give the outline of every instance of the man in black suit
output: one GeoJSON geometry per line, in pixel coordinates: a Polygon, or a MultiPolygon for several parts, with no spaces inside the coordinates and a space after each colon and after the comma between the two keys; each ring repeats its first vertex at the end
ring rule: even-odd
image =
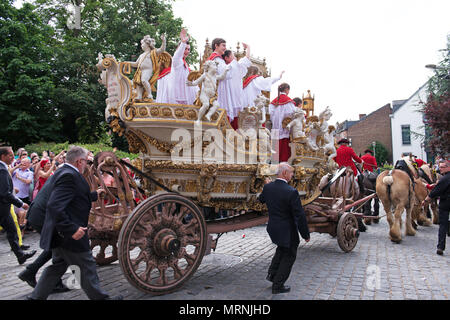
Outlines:
{"type": "MultiPolygon", "coordinates": [[[[53,180],[54,186],[48,200],[44,224],[41,232],[40,245],[43,250],[52,250],[53,263],[44,270],[38,282],[29,299],[46,299],[69,266],[74,265],[78,267],[80,271],[79,283],[89,299],[98,300],[111,299],[108,294],[101,289],[96,269],[96,263],[91,253],[87,231],[88,220],[92,202],[97,200],[99,193],[103,191],[90,192],[90,187],[81,173],[86,167],[88,151],[83,148],[75,146],[70,149],[66,156],[66,163],[58,171],[58,176],[53,180]]],[[[123,299],[119,296],[112,299],[123,299]]]]}
{"type": "Polygon", "coordinates": [[[11,147],[0,147],[0,224],[6,232],[8,240],[12,250],[16,256],[19,264],[23,264],[28,259],[33,256],[36,252],[35,250],[29,253],[25,253],[19,245],[17,230],[13,219],[11,215],[11,204],[12,204],[19,208],[28,209],[28,205],[14,195],[13,190],[13,183],[7,167],[14,161],[14,154],[11,147]]]}
{"type": "Polygon", "coordinates": [[[298,231],[304,240],[309,243],[310,236],[305,214],[302,207],[298,191],[288,184],[292,177],[295,169],[285,162],[279,164],[278,171],[278,179],[265,185],[262,192],[259,197],[259,200],[267,205],[269,216],[267,231],[273,243],[278,246],[269,268],[267,277],[266,279],[272,282],[272,293],[275,294],[289,292],[291,287],[283,285],[288,278],[296,258],[298,245],[300,241],[298,231]]]}
{"type": "MultiPolygon", "coordinates": [[[[41,234],[42,229],[45,219],[47,203],[54,186],[55,179],[59,177],[62,171],[58,170],[51,176],[50,176],[31,204],[27,212],[27,224],[30,226],[40,234],[41,234]]],[[[33,288],[37,285],[36,279],[36,275],[41,267],[43,266],[52,259],[52,250],[43,250],[38,257],[21,272],[18,276],[21,280],[26,282],[33,288]]],[[[60,279],[51,293],[59,293],[69,291],[70,289],[62,283],[62,280],[60,279]]]]}

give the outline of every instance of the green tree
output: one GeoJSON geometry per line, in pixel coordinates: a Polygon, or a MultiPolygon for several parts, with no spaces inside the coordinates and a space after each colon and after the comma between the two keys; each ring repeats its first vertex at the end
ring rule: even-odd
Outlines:
{"type": "Polygon", "coordinates": [[[54,33],[53,28],[45,23],[34,10],[34,5],[25,2],[21,9],[14,7],[12,0],[0,2],[0,140],[15,147],[23,146],[27,143],[38,141],[42,139],[53,140],[60,138],[59,112],[54,108],[53,101],[54,84],[52,80],[52,70],[49,63],[54,57],[53,48],[55,44],[53,37],[54,33]]]}
{"type": "Polygon", "coordinates": [[[442,60],[435,69],[435,73],[429,82],[428,93],[428,99],[423,105],[423,110],[426,133],[424,142],[427,148],[427,152],[430,152],[434,155],[439,154],[443,155],[450,154],[450,67],[450,34],[447,37],[447,50],[446,50],[442,60]]]}
{"type": "MultiPolygon", "coordinates": [[[[99,75],[95,67],[98,52],[113,54],[119,60],[134,60],[141,51],[140,42],[144,35],[148,34],[155,38],[158,47],[161,43],[160,35],[166,34],[167,40],[167,51],[172,54],[175,50],[182,25],[182,19],[174,17],[172,9],[172,1],[162,0],[135,0],[131,1],[119,0],[108,1],[102,0],[36,0],[41,15],[47,22],[51,22],[56,27],[55,37],[60,44],[56,49],[56,57],[52,65],[55,86],[54,105],[59,112],[62,129],[65,139],[71,142],[78,141],[86,143],[92,143],[99,140],[104,133],[106,128],[104,116],[106,93],[105,88],[98,83],[99,75]],[[80,29],[75,25],[68,23],[70,5],[74,5],[80,8],[80,29]]],[[[197,57],[193,53],[191,61],[197,57]]]]}

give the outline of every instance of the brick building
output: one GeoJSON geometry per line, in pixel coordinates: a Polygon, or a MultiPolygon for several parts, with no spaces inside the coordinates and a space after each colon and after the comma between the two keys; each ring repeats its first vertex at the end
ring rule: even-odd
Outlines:
{"type": "Polygon", "coordinates": [[[390,116],[392,112],[391,104],[386,104],[386,105],[369,114],[370,115],[362,114],[359,115],[359,120],[355,121],[346,121],[340,124],[337,130],[336,141],[344,137],[350,140],[352,147],[357,155],[364,154],[364,150],[371,146],[373,141],[378,141],[388,150],[388,161],[392,163],[392,146],[391,123],[390,116]]]}

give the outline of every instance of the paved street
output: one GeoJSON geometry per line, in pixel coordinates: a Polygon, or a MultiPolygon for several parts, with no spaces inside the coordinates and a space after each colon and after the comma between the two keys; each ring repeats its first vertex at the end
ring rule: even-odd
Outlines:
{"type": "MultiPolygon", "coordinates": [[[[127,300],[329,300],[402,300],[407,299],[418,300],[450,300],[450,252],[445,252],[443,257],[436,254],[437,232],[439,226],[419,227],[416,237],[404,237],[402,244],[394,244],[388,238],[388,226],[385,216],[379,224],[372,224],[365,233],[361,234],[357,245],[351,253],[344,253],[339,247],[336,239],[327,234],[312,233],[309,244],[302,241],[298,250],[298,257],[287,283],[293,289],[288,294],[271,295],[271,284],[265,280],[267,269],[275,249],[265,230],[265,225],[225,234],[219,240],[217,250],[204,258],[200,267],[191,279],[179,291],[161,296],[154,296],[142,293],[130,285],[122,274],[118,262],[97,269],[103,288],[111,294],[122,294],[127,300]]],[[[17,278],[17,274],[22,271],[25,265],[19,266],[8,245],[5,234],[0,234],[0,300],[21,300],[32,291],[28,285],[17,278]]],[[[50,300],[87,300],[82,290],[73,290],[67,293],[50,295],[50,300]]],[[[38,247],[39,234],[33,233],[26,235],[24,242],[41,251],[38,247]]],[[[446,238],[449,245],[450,238],[446,238]]]]}

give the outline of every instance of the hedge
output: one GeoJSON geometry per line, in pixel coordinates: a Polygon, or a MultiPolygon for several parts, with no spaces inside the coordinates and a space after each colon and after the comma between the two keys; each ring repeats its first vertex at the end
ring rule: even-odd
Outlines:
{"type": "MultiPolygon", "coordinates": [[[[91,151],[95,155],[100,152],[105,151],[114,151],[114,148],[106,144],[102,143],[92,144],[72,143],[66,142],[62,143],[46,142],[39,142],[41,143],[29,144],[24,147],[28,152],[29,154],[35,152],[41,157],[44,150],[45,151],[51,151],[57,154],[64,150],[69,150],[70,146],[75,145],[80,146],[86,149],[91,151]]],[[[129,153],[118,150],[114,153],[120,158],[124,158],[128,157],[132,160],[138,157],[138,154],[129,153]]]]}

